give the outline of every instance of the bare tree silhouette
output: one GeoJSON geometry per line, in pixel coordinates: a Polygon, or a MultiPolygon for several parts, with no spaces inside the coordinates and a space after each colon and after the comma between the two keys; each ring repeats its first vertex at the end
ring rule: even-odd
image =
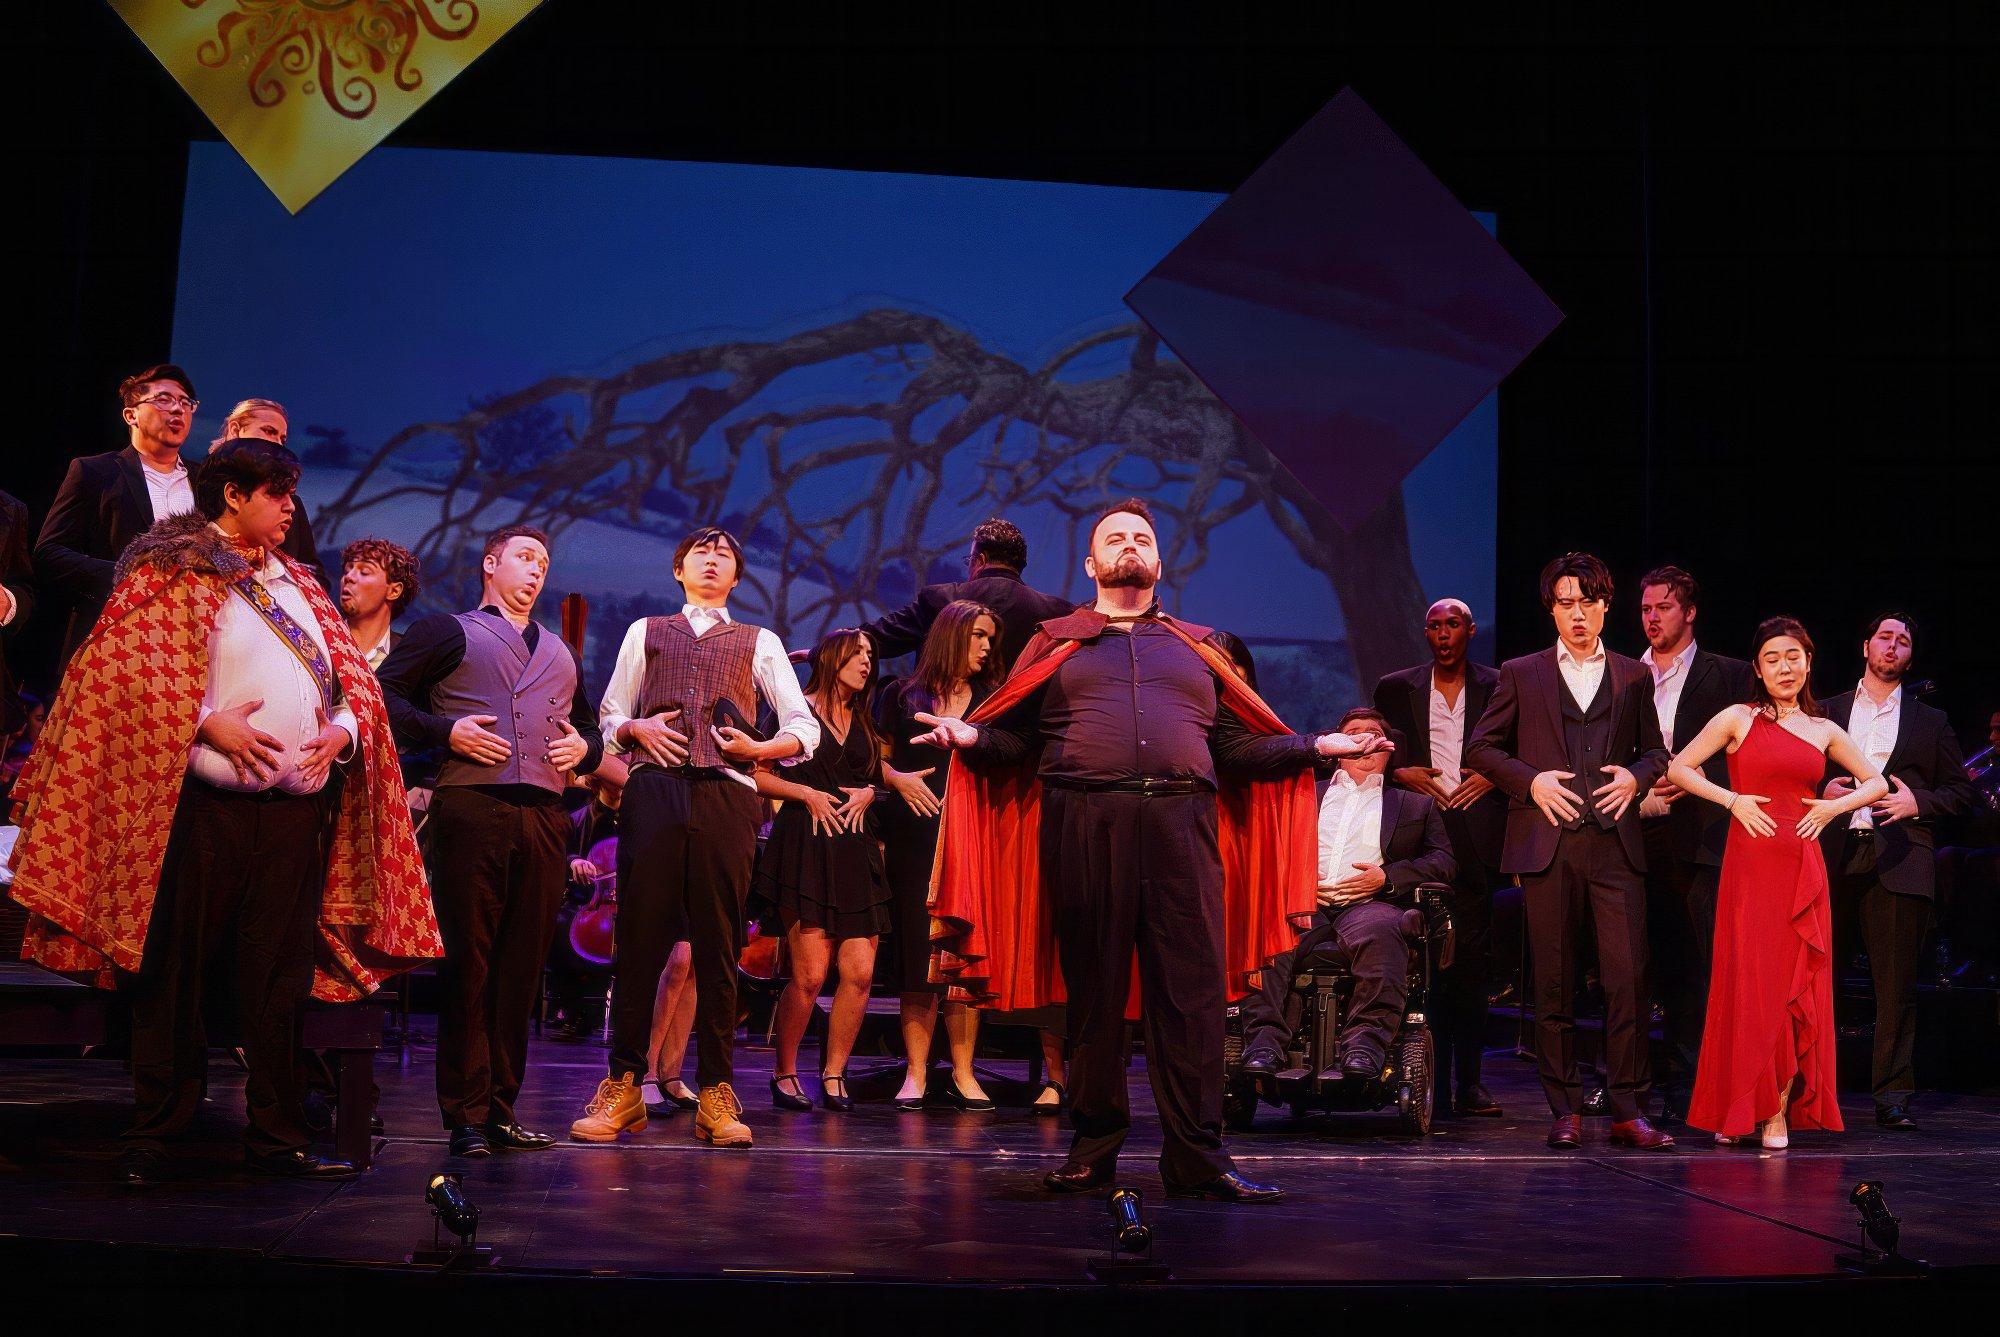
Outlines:
{"type": "Polygon", "coordinates": [[[731,523],[776,559],[746,578],[773,629],[790,642],[865,612],[897,563],[920,581],[936,559],[962,547],[962,534],[926,535],[950,478],[978,480],[951,505],[997,512],[1036,504],[1071,517],[1068,571],[1079,569],[1086,521],[1109,496],[1145,493],[1169,522],[1164,540],[1165,582],[1176,589],[1207,560],[1210,535],[1226,521],[1260,508],[1310,566],[1328,579],[1344,614],[1358,682],[1421,659],[1424,596],[1416,576],[1399,492],[1353,533],[1345,532],[1181,362],[1161,357],[1157,338],[1139,322],[1090,333],[1034,369],[985,348],[970,333],[932,314],[879,308],[775,341],[717,343],[649,358],[604,377],[558,376],[478,401],[458,419],[405,426],[375,450],[340,497],[314,515],[331,543],[376,507],[414,494],[435,498],[438,519],[411,547],[445,587],[470,575],[480,536],[501,515],[529,514],[556,537],[578,521],[620,515],[637,525],[649,498],[675,497],[691,523],[731,523]],[[860,358],[887,393],[869,402],[815,403],[773,389],[783,376],[860,358]],[[832,494],[813,477],[837,468],[866,476],[827,514],[801,514],[794,502],[832,494]],[[725,516],[725,498],[746,461],[760,464],[771,486],[745,510],[725,516]],[[402,471],[386,486],[376,475],[414,448],[434,461],[423,478],[402,471]],[[495,446],[526,434],[538,447],[511,457],[495,446]]]}

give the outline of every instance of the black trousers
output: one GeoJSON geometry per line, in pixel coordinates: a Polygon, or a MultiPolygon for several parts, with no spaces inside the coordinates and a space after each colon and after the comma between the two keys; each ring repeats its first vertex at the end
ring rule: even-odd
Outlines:
{"type": "Polygon", "coordinates": [[[1489,1005],[1488,992],[1491,975],[1495,887],[1505,879],[1496,870],[1473,863],[1462,866],[1453,884],[1449,901],[1454,939],[1453,965],[1436,975],[1430,1004],[1431,1026],[1437,1050],[1436,1092],[1441,1105],[1449,1106],[1453,1081],[1461,1099],[1480,1083],[1489,1005]]]}
{"type": "Polygon", "coordinates": [[[1628,1121],[1644,1114],[1649,1087],[1646,908],[1643,875],[1633,867],[1616,831],[1592,825],[1562,832],[1553,858],[1546,870],[1521,875],[1531,951],[1538,1066],[1546,1097],[1553,1114],[1581,1114],[1583,1097],[1575,1046],[1574,988],[1585,920],[1594,924],[1600,975],[1606,998],[1605,1038],[1607,1095],[1615,1120],[1628,1121]]]}
{"type": "Polygon", "coordinates": [[[524,1074],[530,1025],[566,876],[568,823],[560,804],[521,804],[471,787],[446,785],[435,792],[427,825],[426,857],[445,955],[438,972],[441,995],[437,1049],[437,1089],[444,1127],[511,1123],[524,1074]]]}
{"type": "Polygon", "coordinates": [[[608,1065],[611,1076],[629,1073],[645,1078],[657,981],[677,941],[689,941],[696,994],[697,1083],[704,1088],[733,1080],[733,1038],[737,1021],[736,971],[743,944],[747,897],[754,872],[761,801],[753,790],[719,773],[671,773],[647,765],[634,771],[626,788],[620,818],[612,1049],[608,1065]]]}
{"type": "Polygon", "coordinates": [[[1124,1013],[1136,948],[1149,1077],[1162,1125],[1161,1173],[1168,1184],[1195,1185],[1231,1171],[1234,1165],[1222,1149],[1224,995],[1222,884],[1215,796],[1088,792],[1043,787],[1040,867],[1045,895],[1053,896],[1059,956],[1068,998],[1067,1033],[1072,1163],[1083,1167],[1113,1163],[1131,1126],[1125,1070],[1124,1013]]]}
{"type": "Polygon", "coordinates": [[[132,1016],[131,1058],[136,1110],[127,1139],[155,1147],[184,1132],[202,1102],[208,1065],[203,993],[212,973],[229,982],[235,1008],[234,1031],[242,1040],[246,1065],[247,1144],[254,1153],[272,1153],[306,1146],[295,1043],[298,1008],[310,992],[314,966],[315,923],[321,906],[330,806],[325,795],[237,794],[189,777],[182,785],[139,972],[127,980],[132,1016]]]}
{"type": "Polygon", "coordinates": [[[1914,1055],[1917,1013],[1916,990],[1922,942],[1931,920],[1932,904],[1928,898],[1890,891],[1877,876],[1877,844],[1874,836],[1851,831],[1845,837],[1839,873],[1832,890],[1836,903],[1856,917],[1864,950],[1868,956],[1876,1010],[1870,1086],[1877,1109],[1907,1103],[1915,1092],[1914,1055]]]}
{"type": "MultiPolygon", "coordinates": [[[[1339,1039],[1342,1055],[1360,1052],[1380,1064],[1401,1024],[1408,995],[1410,950],[1402,931],[1404,910],[1376,898],[1336,910],[1322,909],[1316,917],[1318,924],[1331,923],[1355,981],[1339,1039]]],[[[1294,957],[1290,951],[1279,954],[1261,974],[1260,988],[1243,1001],[1245,1048],[1267,1047],[1282,1052],[1290,1037],[1289,986],[1294,957]]]]}
{"type": "Polygon", "coordinates": [[[1720,869],[1675,856],[1668,818],[1647,820],[1643,828],[1647,865],[1645,879],[1650,968],[1649,991],[1664,1011],[1662,1038],[1654,1054],[1654,1080],[1664,1091],[1677,1092],[1683,1102],[1692,1089],[1704,1025],[1713,951],[1714,930],[1720,869]]]}

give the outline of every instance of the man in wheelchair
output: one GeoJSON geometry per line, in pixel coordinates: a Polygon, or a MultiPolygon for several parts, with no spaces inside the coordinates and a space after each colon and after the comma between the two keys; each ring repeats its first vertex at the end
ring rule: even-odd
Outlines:
{"type": "MultiPolygon", "coordinates": [[[[1292,1036],[1287,1012],[1296,976],[1332,957],[1334,967],[1352,975],[1352,988],[1337,1033],[1338,1053],[1314,1056],[1326,1071],[1314,1075],[1362,1086],[1380,1077],[1403,1024],[1412,981],[1412,945],[1448,927],[1441,917],[1443,901],[1414,909],[1421,885],[1448,883],[1457,869],[1441,814],[1430,797],[1384,784],[1393,753],[1385,752],[1339,763],[1321,787],[1318,827],[1319,907],[1300,946],[1311,944],[1312,961],[1296,962],[1294,950],[1275,955],[1260,973],[1259,987],[1236,1009],[1241,1025],[1241,1058],[1231,1082],[1240,1092],[1244,1078],[1266,1085],[1289,1066],[1285,1055],[1292,1036]]],[[[1353,708],[1342,717],[1339,729],[1353,737],[1388,736],[1386,720],[1371,708],[1353,708]]]]}

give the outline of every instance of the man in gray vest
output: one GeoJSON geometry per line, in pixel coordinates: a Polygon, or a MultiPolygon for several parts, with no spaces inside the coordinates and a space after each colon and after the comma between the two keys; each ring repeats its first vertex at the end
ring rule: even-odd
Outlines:
{"type": "Polygon", "coordinates": [[[698,1099],[694,1135],[711,1146],[748,1148],[753,1138],[731,1084],[737,970],[762,809],[749,769],[760,760],[795,764],[808,758],[821,739],[819,727],[775,632],[733,619],[726,602],[742,573],[741,545],[725,529],[706,528],[689,535],[676,549],[673,571],[688,599],[678,614],[640,619],[628,629],[603,698],[599,720],[610,747],[633,761],[621,811],[617,877],[616,974],[609,1073],[570,1130],[576,1140],[607,1143],[646,1126],[647,1113],[638,1085],[646,1072],[655,987],[675,942],[690,941],[697,1002],[698,1099]],[[760,740],[744,730],[763,698],[778,719],[771,740],[760,740]]]}
{"type": "Polygon", "coordinates": [[[574,652],[530,617],[549,572],[548,537],[533,527],[517,524],[497,531],[485,543],[480,607],[470,612],[425,617],[412,625],[378,670],[399,745],[445,750],[429,817],[425,852],[444,946],[437,1060],[438,1102],[454,1156],[484,1156],[495,1150],[540,1150],[554,1143],[550,1135],[524,1130],[513,1119],[525,1065],[529,1024],[566,879],[568,822],[561,801],[567,773],[588,774],[602,757],[602,742],[574,652]]]}

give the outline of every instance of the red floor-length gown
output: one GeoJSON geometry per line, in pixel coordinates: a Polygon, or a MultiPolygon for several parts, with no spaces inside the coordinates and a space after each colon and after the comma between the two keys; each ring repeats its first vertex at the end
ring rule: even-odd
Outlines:
{"type": "Polygon", "coordinates": [[[1790,1088],[1789,1128],[1843,1130],[1836,1096],[1830,911],[1826,870],[1818,841],[1802,839],[1794,829],[1824,775],[1825,757],[1819,748],[1758,713],[1742,746],[1727,760],[1732,790],[1769,798],[1763,809],[1777,830],[1759,839],[1732,825],[1721,872],[1708,1009],[1688,1123],[1720,1134],[1743,1137],[1779,1112],[1779,1091],[1790,1088]]]}

